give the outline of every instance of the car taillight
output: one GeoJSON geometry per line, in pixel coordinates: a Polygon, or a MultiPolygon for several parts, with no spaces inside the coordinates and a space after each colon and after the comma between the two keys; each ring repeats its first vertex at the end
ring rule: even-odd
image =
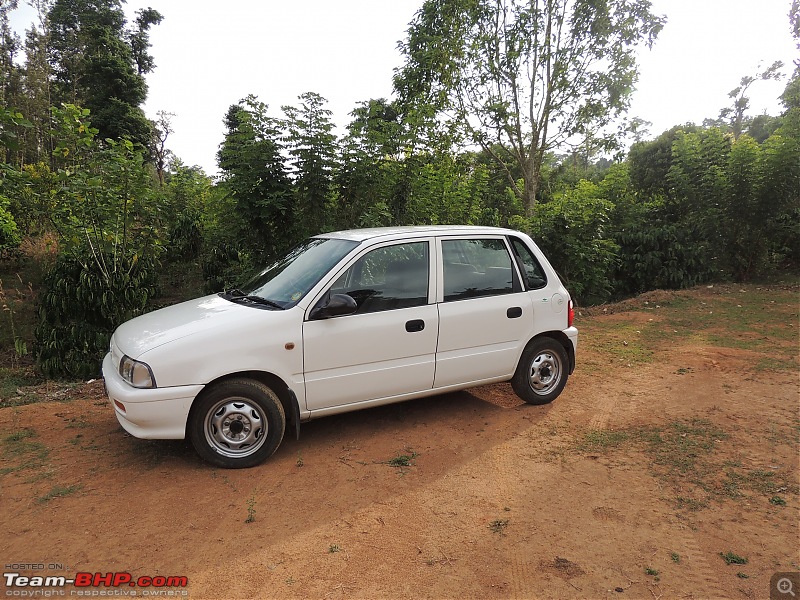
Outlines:
{"type": "Polygon", "coordinates": [[[568,327],[572,327],[574,318],[574,308],[572,300],[569,300],[568,305],[568,327]]]}

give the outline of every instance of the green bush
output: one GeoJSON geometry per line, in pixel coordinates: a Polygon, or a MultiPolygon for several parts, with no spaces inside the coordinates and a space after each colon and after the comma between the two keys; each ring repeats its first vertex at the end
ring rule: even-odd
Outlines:
{"type": "Polygon", "coordinates": [[[532,218],[528,221],[520,217],[511,217],[511,227],[529,231],[556,270],[571,293],[582,304],[592,304],[602,302],[610,297],[612,290],[612,282],[610,278],[617,260],[618,245],[606,235],[606,229],[614,204],[601,198],[598,187],[589,181],[582,180],[575,188],[557,196],[549,202],[536,204],[532,218]]]}
{"type": "Polygon", "coordinates": [[[117,326],[143,312],[149,300],[156,295],[157,265],[151,260],[142,260],[135,255],[120,261],[121,268],[109,274],[101,273],[95,266],[95,262],[87,257],[61,255],[44,279],[38,309],[38,322],[35,332],[37,342],[34,350],[41,372],[48,377],[86,378],[99,376],[101,359],[108,350],[111,335],[117,326]]]}
{"type": "Polygon", "coordinates": [[[10,203],[7,198],[0,196],[0,254],[8,250],[16,248],[21,241],[19,230],[15,221],[8,209],[10,203]]]}

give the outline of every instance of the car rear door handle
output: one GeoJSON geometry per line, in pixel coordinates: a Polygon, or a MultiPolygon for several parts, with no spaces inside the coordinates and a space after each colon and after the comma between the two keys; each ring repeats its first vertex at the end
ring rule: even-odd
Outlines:
{"type": "Polygon", "coordinates": [[[406,332],[418,332],[423,330],[425,326],[424,320],[418,319],[416,320],[411,320],[406,322],[405,326],[406,332]]]}
{"type": "Polygon", "coordinates": [[[510,319],[517,318],[521,316],[523,311],[521,307],[512,307],[507,309],[507,317],[510,319]]]}

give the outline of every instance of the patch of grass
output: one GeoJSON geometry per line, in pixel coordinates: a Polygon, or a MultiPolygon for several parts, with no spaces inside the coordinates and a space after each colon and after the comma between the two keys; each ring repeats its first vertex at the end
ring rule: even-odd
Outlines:
{"type": "MultiPolygon", "coordinates": [[[[793,494],[800,493],[800,488],[792,477],[792,471],[789,467],[775,470],[745,468],[739,458],[730,455],[730,434],[707,419],[693,418],[656,426],[632,427],[615,430],[590,430],[578,435],[571,446],[573,450],[583,454],[603,453],[608,454],[627,448],[639,449],[648,457],[652,474],[673,486],[677,510],[697,511],[707,508],[711,500],[722,501],[726,499],[739,500],[750,497],[754,494],[764,496],[774,505],[780,506],[782,492],[793,494]]],[[[774,424],[764,438],[777,440],[779,435],[781,443],[798,445],[798,427],[778,429],[774,424]]]]}
{"type": "Polygon", "coordinates": [[[680,564],[681,560],[680,555],[676,552],[672,552],[670,555],[671,560],[676,564],[680,564]]]}
{"type": "Polygon", "coordinates": [[[771,358],[759,364],[765,368],[777,370],[796,369],[799,363],[796,348],[798,333],[796,328],[786,327],[787,320],[795,319],[797,300],[796,289],[771,288],[767,290],[752,288],[742,291],[716,292],[707,296],[682,298],[676,301],[666,315],[669,326],[680,331],[692,332],[701,336],[702,340],[717,346],[768,353],[771,358]]]}
{"type": "Polygon", "coordinates": [[[47,446],[34,439],[38,437],[33,429],[18,429],[5,436],[2,440],[3,453],[2,462],[11,463],[7,466],[0,468],[0,476],[13,472],[41,467],[46,463],[49,453],[47,446]]]}
{"type": "Polygon", "coordinates": [[[737,572],[737,577],[738,577],[742,579],[748,579],[749,577],[750,576],[745,573],[740,571],[741,572],[737,572]]]}
{"type": "Polygon", "coordinates": [[[644,569],[645,574],[651,576],[657,576],[659,575],[659,571],[655,569],[648,567],[644,569]]]}
{"type": "Polygon", "coordinates": [[[36,499],[38,504],[46,503],[55,498],[59,498],[68,496],[80,490],[83,486],[79,484],[64,486],[55,486],[46,494],[36,499]]]}
{"type": "Polygon", "coordinates": [[[36,437],[37,435],[35,431],[30,429],[20,429],[9,434],[4,438],[4,442],[13,446],[7,450],[11,452],[15,452],[18,447],[16,443],[29,438],[36,437]]]}
{"type": "Polygon", "coordinates": [[[741,565],[748,564],[749,560],[745,557],[742,557],[729,550],[728,552],[724,553],[720,552],[719,554],[727,565],[736,564],[741,565]]]}
{"type": "Polygon", "coordinates": [[[676,505],[679,510],[686,509],[692,511],[698,511],[708,507],[708,502],[694,498],[689,497],[679,496],[676,500],[676,505]]]}
{"type": "Polygon", "coordinates": [[[591,333],[586,338],[590,351],[600,353],[603,358],[601,364],[589,364],[590,370],[594,371],[608,368],[608,362],[629,365],[650,363],[654,357],[653,344],[664,335],[653,322],[646,325],[637,325],[592,319],[586,324],[588,329],[591,333]]]}
{"type": "Polygon", "coordinates": [[[770,494],[777,490],[778,486],[775,482],[776,478],[775,477],[776,473],[773,471],[767,471],[759,469],[756,469],[749,472],[746,476],[746,481],[752,490],[765,494],[770,494]]]}
{"type": "Polygon", "coordinates": [[[341,548],[336,544],[331,544],[329,547],[328,552],[332,554],[333,553],[337,553],[341,551],[341,548]]]}
{"type": "Polygon", "coordinates": [[[412,451],[410,455],[402,454],[392,458],[384,463],[396,468],[413,466],[413,461],[418,455],[417,453],[412,451]]]}
{"type": "Polygon", "coordinates": [[[702,459],[714,450],[715,442],[727,439],[729,435],[706,420],[694,418],[687,422],[683,421],[676,421],[661,429],[654,428],[643,430],[642,434],[647,444],[647,451],[653,458],[654,463],[664,468],[671,474],[689,475],[702,475],[708,468],[702,459]]]}
{"type": "Polygon", "coordinates": [[[489,524],[488,527],[493,533],[496,533],[502,536],[509,523],[509,519],[496,519],[489,524]]]}
{"type": "Polygon", "coordinates": [[[18,406],[33,403],[41,400],[40,395],[26,392],[25,387],[37,385],[43,381],[41,377],[34,372],[32,368],[28,367],[12,368],[0,367],[0,407],[11,406],[18,406]]]}
{"type": "Polygon", "coordinates": [[[789,491],[793,493],[800,491],[800,487],[794,481],[787,472],[768,471],[761,469],[754,469],[742,471],[730,466],[725,471],[725,479],[722,483],[723,494],[731,498],[739,498],[744,496],[744,489],[757,494],[770,497],[770,503],[778,505],[777,501],[773,502],[772,498],[780,498],[775,492],[789,491]]]}
{"type": "Polygon", "coordinates": [[[31,484],[32,483],[37,483],[43,481],[47,479],[52,479],[54,475],[54,470],[42,470],[25,479],[25,483],[31,484]]]}
{"type": "Polygon", "coordinates": [[[781,497],[776,495],[777,496],[774,496],[769,499],[769,503],[776,506],[786,506],[786,500],[781,497]]]}
{"type": "Polygon", "coordinates": [[[624,430],[590,430],[584,434],[583,439],[579,441],[577,450],[584,453],[601,452],[605,452],[617,448],[630,440],[631,432],[624,430]]]}
{"type": "Polygon", "coordinates": [[[408,468],[414,466],[414,460],[419,454],[407,447],[406,451],[410,454],[400,454],[386,461],[383,461],[379,464],[386,464],[394,468],[398,469],[400,475],[403,476],[408,472],[408,468]]]}

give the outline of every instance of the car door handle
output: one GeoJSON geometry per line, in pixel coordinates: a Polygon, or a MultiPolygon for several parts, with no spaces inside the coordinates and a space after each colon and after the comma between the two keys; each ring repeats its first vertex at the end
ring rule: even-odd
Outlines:
{"type": "Polygon", "coordinates": [[[423,330],[425,326],[424,320],[418,319],[416,320],[411,320],[406,322],[405,326],[406,332],[418,332],[423,330]]]}
{"type": "Polygon", "coordinates": [[[510,319],[517,318],[521,316],[523,311],[521,307],[512,307],[507,309],[507,317],[510,319]]]}

